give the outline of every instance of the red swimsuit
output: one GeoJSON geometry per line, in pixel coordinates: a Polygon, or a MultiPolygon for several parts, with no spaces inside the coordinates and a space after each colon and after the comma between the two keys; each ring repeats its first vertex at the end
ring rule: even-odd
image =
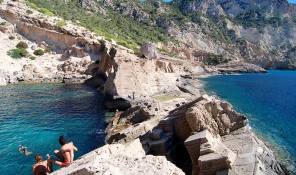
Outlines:
{"type": "Polygon", "coordinates": [[[62,162],[62,167],[66,167],[70,165],[72,163],[68,162],[62,162]]]}

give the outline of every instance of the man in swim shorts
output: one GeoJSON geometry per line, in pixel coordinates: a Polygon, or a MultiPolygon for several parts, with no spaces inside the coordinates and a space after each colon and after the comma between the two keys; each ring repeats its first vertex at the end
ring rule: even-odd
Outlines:
{"type": "Polygon", "coordinates": [[[28,148],[21,145],[18,150],[19,150],[20,153],[24,153],[25,155],[29,155],[32,153],[30,152],[26,149],[28,148]]]}
{"type": "Polygon", "coordinates": [[[36,164],[34,164],[32,168],[34,173],[34,175],[46,175],[52,172],[52,164],[51,162],[46,160],[47,161],[42,161],[42,158],[40,154],[36,154],[35,156],[36,164]]]}
{"type": "Polygon", "coordinates": [[[63,135],[59,137],[59,142],[61,145],[61,149],[59,151],[57,150],[54,151],[54,153],[59,160],[52,159],[48,154],[47,156],[49,161],[57,165],[62,167],[66,167],[70,165],[73,162],[74,158],[74,151],[78,151],[78,149],[74,146],[73,142],[66,143],[66,139],[63,135]]]}

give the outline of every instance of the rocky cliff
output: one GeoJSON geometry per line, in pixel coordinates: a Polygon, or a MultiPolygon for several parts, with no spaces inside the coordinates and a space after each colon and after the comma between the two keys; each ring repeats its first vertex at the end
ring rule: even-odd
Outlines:
{"type": "MultiPolygon", "coordinates": [[[[163,28],[163,33],[167,33],[171,37],[186,44],[177,44],[173,43],[164,45],[159,45],[159,48],[167,53],[174,53],[185,58],[208,63],[205,61],[211,59],[205,56],[209,53],[228,59],[235,60],[241,60],[259,65],[269,69],[295,69],[295,60],[296,32],[295,13],[296,5],[290,4],[285,0],[276,1],[268,0],[260,1],[254,0],[250,1],[242,0],[237,1],[213,0],[208,1],[202,0],[192,0],[188,1],[180,0],[175,0],[170,3],[166,3],[159,1],[149,1],[141,3],[134,1],[125,2],[113,0],[102,0],[97,3],[89,3],[84,6],[87,10],[98,7],[103,8],[105,12],[114,10],[119,12],[123,15],[152,26],[163,28]]],[[[86,0],[86,2],[91,2],[91,0],[86,0]]]]}
{"type": "Polygon", "coordinates": [[[155,105],[142,106],[135,109],[127,110],[109,124],[107,140],[108,143],[124,143],[129,142],[139,137],[143,147],[147,153],[157,156],[162,155],[182,169],[187,174],[215,174],[219,173],[226,174],[285,174],[286,172],[276,160],[272,153],[247,127],[248,121],[246,117],[234,111],[231,105],[214,97],[204,96],[190,100],[182,104],[175,108],[176,102],[171,101],[166,104],[161,103],[158,108],[164,115],[155,114],[155,105]],[[165,112],[161,105],[166,107],[173,106],[171,111],[165,112]],[[138,121],[134,122],[136,118],[138,121]]]}
{"type": "Polygon", "coordinates": [[[62,19],[54,17],[49,17],[26,6],[24,6],[23,2],[13,1],[5,1],[0,6],[0,17],[1,27],[0,25],[1,49],[0,72],[2,84],[25,81],[26,82],[79,82],[83,81],[91,76],[92,72],[93,61],[99,59],[104,55],[106,55],[101,48],[101,44],[95,36],[81,27],[75,26],[71,23],[65,26],[59,26],[55,23],[62,20],[62,19]],[[21,42],[26,44],[25,55],[21,55],[23,59],[13,59],[8,53],[15,50],[18,51],[17,44],[21,42]],[[36,50],[43,52],[39,55],[35,55],[36,50]],[[30,10],[30,14],[26,13],[30,10]]]}

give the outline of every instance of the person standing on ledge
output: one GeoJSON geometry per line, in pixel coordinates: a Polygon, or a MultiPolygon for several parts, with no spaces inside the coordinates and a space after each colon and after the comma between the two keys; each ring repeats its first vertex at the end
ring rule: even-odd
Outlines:
{"type": "Polygon", "coordinates": [[[52,164],[51,162],[46,160],[47,161],[42,161],[42,158],[40,154],[36,154],[35,156],[36,164],[34,164],[32,168],[33,170],[34,175],[46,175],[52,172],[52,164]]]}
{"type": "Polygon", "coordinates": [[[115,118],[119,116],[120,114],[119,110],[117,108],[116,111],[114,115],[115,118]]]}
{"type": "Polygon", "coordinates": [[[52,159],[47,153],[47,157],[49,161],[61,167],[66,167],[70,165],[74,160],[74,151],[78,151],[77,147],[74,146],[73,142],[66,143],[66,139],[65,136],[61,135],[59,139],[59,143],[61,144],[61,149],[59,151],[57,150],[54,151],[54,153],[59,160],[52,159]]]}

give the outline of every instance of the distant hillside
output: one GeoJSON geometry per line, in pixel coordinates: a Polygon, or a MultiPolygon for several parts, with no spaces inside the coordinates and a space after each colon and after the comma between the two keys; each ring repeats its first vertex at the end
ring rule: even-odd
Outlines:
{"type": "Polygon", "coordinates": [[[197,61],[201,61],[207,64],[216,64],[233,60],[241,60],[260,65],[266,68],[287,69],[296,69],[296,6],[289,3],[285,0],[175,0],[169,3],[153,0],[147,0],[143,2],[136,0],[28,0],[27,4],[45,13],[58,15],[68,20],[76,21],[80,25],[84,26],[98,34],[105,35],[109,40],[114,39],[120,44],[133,49],[137,54],[139,45],[146,41],[151,41],[157,44],[160,51],[169,55],[173,55],[197,61]]]}

